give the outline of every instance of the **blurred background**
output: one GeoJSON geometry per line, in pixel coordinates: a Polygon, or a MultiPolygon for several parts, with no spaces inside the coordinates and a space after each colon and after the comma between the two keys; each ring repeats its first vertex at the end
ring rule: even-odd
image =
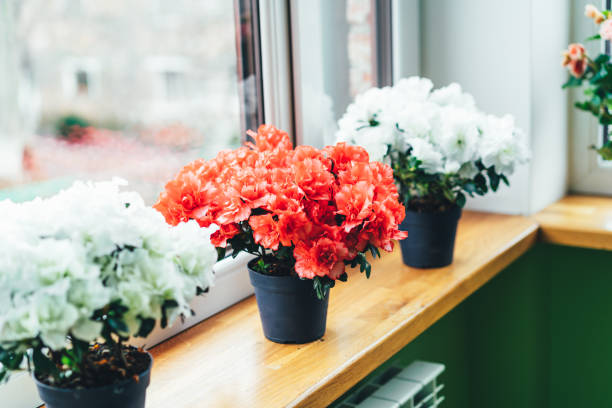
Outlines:
{"type": "MultiPolygon", "coordinates": [[[[473,94],[480,109],[496,115],[512,114],[529,136],[533,159],[512,176],[511,186],[496,194],[468,202],[468,208],[509,213],[533,213],[570,192],[612,194],[612,168],[587,147],[602,144],[602,130],[592,117],[571,107],[581,92],[560,90],[568,75],[560,65],[560,53],[571,42],[580,42],[597,31],[591,20],[583,16],[587,0],[319,0],[268,0],[201,1],[193,0],[1,0],[0,5],[0,197],[21,200],[52,194],[76,179],[107,179],[113,176],[123,177],[152,204],[165,182],[185,164],[198,157],[211,158],[222,149],[235,148],[245,140],[245,131],[266,122],[288,130],[296,142],[320,146],[333,142],[337,122],[355,96],[369,87],[391,85],[400,78],[415,75],[431,78],[437,88],[456,81],[473,94]]],[[[596,40],[587,46],[592,54],[604,46],[596,40]]]]}
{"type": "Polygon", "coordinates": [[[234,9],[232,2],[112,0],[102,2],[93,0],[7,0],[0,3],[0,185],[6,189],[4,196],[19,198],[52,191],[77,179],[105,179],[116,175],[125,178],[151,202],[162,186],[181,166],[198,157],[210,158],[220,150],[239,146],[241,138],[235,44],[234,9]]]}

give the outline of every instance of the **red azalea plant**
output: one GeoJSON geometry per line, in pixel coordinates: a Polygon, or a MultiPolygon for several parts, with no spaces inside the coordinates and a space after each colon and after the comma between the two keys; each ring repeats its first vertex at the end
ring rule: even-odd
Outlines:
{"type": "Polygon", "coordinates": [[[154,207],[164,215],[168,223],[175,225],[194,218],[203,228],[215,224],[220,228],[210,237],[222,257],[229,242],[235,257],[241,250],[258,256],[258,261],[252,266],[260,273],[283,276],[295,274],[304,279],[312,279],[318,296],[322,299],[337,280],[346,281],[345,265],[358,266],[369,278],[371,267],[365,256],[366,250],[379,257],[378,247],[391,252],[394,240],[404,239],[408,234],[397,229],[405,215],[405,209],[398,199],[398,193],[390,166],[379,162],[370,162],[368,154],[363,148],[342,143],[319,150],[310,146],[299,146],[294,149],[286,132],[269,125],[261,125],[257,133],[248,132],[255,142],[231,151],[222,151],[212,161],[197,160],[187,165],[165,187],[154,207]]]}

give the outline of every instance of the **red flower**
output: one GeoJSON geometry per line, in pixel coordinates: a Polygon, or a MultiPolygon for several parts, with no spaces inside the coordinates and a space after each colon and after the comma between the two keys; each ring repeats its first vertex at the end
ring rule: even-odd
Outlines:
{"type": "Polygon", "coordinates": [[[372,206],[375,186],[365,181],[360,181],[355,184],[347,184],[342,186],[335,197],[338,210],[338,214],[344,215],[346,219],[344,222],[345,231],[348,232],[355,227],[360,224],[372,214],[372,206]]]}
{"type": "Polygon", "coordinates": [[[287,133],[278,129],[273,126],[264,124],[259,127],[257,133],[251,131],[247,132],[255,141],[255,144],[248,144],[252,147],[261,152],[277,149],[286,150],[292,150],[292,144],[287,133]]]}
{"type": "Polygon", "coordinates": [[[295,151],[293,159],[294,163],[293,166],[296,183],[305,193],[308,198],[312,200],[330,200],[332,196],[333,187],[335,183],[335,177],[330,171],[331,162],[319,151],[309,146],[299,146],[295,151]]]}
{"type": "Polygon", "coordinates": [[[361,148],[340,143],[321,150],[304,145],[293,149],[288,134],[268,125],[261,125],[257,133],[249,132],[254,142],[232,151],[223,151],[210,161],[197,160],[187,165],[166,186],[154,207],[173,225],[194,218],[203,228],[215,224],[220,228],[210,238],[215,246],[224,247],[231,238],[250,240],[260,247],[255,251],[251,244],[247,245],[250,251],[284,257],[289,260],[296,259],[293,267],[298,275],[305,278],[326,277],[337,279],[344,273],[345,261],[351,261],[370,244],[391,251],[394,240],[403,238],[406,234],[397,229],[405,214],[403,205],[399,202],[391,168],[386,164],[370,161],[367,152],[361,148]],[[287,250],[293,251],[293,257],[286,257],[287,250]]]}
{"type": "Polygon", "coordinates": [[[279,232],[276,221],[275,222],[272,214],[264,214],[266,215],[254,216],[250,216],[249,223],[253,231],[253,235],[255,242],[266,248],[274,250],[278,250],[279,244],[279,232]]]}
{"type": "Polygon", "coordinates": [[[311,234],[313,224],[308,218],[304,212],[288,212],[279,214],[278,227],[279,237],[280,243],[284,246],[290,247],[295,243],[306,240],[311,234]]]}
{"type": "Polygon", "coordinates": [[[296,260],[295,268],[296,272],[300,277],[312,279],[316,276],[322,277],[327,276],[334,280],[344,273],[344,263],[343,261],[348,253],[348,250],[339,242],[326,238],[321,238],[314,242],[301,242],[297,244],[294,253],[296,260]]]}
{"type": "Polygon", "coordinates": [[[583,76],[586,70],[587,65],[587,61],[584,59],[580,60],[571,60],[569,63],[568,67],[570,72],[574,77],[579,78],[583,76]]]}
{"type": "Polygon", "coordinates": [[[227,247],[227,240],[232,238],[240,232],[240,227],[236,224],[226,224],[221,226],[220,225],[220,229],[214,232],[211,236],[211,241],[215,247],[227,247]]]}
{"type": "Polygon", "coordinates": [[[368,163],[369,161],[369,157],[368,153],[364,148],[359,146],[349,145],[343,142],[340,142],[333,146],[327,146],[324,150],[329,158],[333,161],[336,168],[340,171],[344,170],[355,162],[368,163]]]}
{"type": "Polygon", "coordinates": [[[562,53],[563,58],[562,65],[567,68],[572,75],[577,78],[581,78],[584,74],[586,70],[588,63],[588,58],[585,49],[583,45],[578,43],[574,43],[569,45],[567,50],[562,53]]]}

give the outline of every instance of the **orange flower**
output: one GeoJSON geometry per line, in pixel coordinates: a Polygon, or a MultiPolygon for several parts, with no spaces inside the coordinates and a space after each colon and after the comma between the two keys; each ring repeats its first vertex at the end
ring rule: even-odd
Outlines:
{"type": "Polygon", "coordinates": [[[279,239],[281,244],[288,247],[292,246],[294,243],[306,240],[309,236],[312,230],[312,223],[308,218],[304,212],[287,212],[279,214],[278,225],[279,239]]]}
{"type": "Polygon", "coordinates": [[[309,199],[314,200],[330,200],[332,196],[333,187],[335,183],[335,177],[330,171],[330,163],[318,150],[316,156],[310,152],[306,153],[305,150],[317,150],[308,146],[301,146],[296,149],[293,167],[295,180],[297,184],[304,192],[309,199]]]}
{"type": "Polygon", "coordinates": [[[294,253],[296,260],[295,268],[296,272],[300,277],[311,279],[317,276],[328,276],[334,280],[340,277],[344,272],[344,265],[343,261],[348,253],[348,250],[340,243],[327,238],[321,238],[316,241],[307,243],[301,242],[297,244],[294,253]]]}
{"type": "Polygon", "coordinates": [[[259,216],[250,216],[249,223],[253,231],[253,235],[255,242],[266,248],[274,250],[278,250],[279,244],[279,233],[277,225],[271,213],[259,216]]]}
{"type": "Polygon", "coordinates": [[[333,160],[335,167],[340,171],[344,170],[352,164],[357,162],[364,163],[369,163],[369,156],[366,150],[362,146],[348,145],[342,141],[333,146],[327,146],[324,150],[328,157],[333,160]]]}
{"type": "Polygon", "coordinates": [[[338,214],[344,215],[346,219],[343,224],[346,232],[348,232],[355,227],[362,223],[365,219],[371,215],[372,211],[372,204],[374,196],[374,192],[375,186],[365,181],[360,181],[354,184],[346,184],[342,186],[336,195],[335,199],[338,210],[338,214]]]}
{"type": "Polygon", "coordinates": [[[240,227],[236,224],[227,224],[220,226],[220,229],[214,232],[211,236],[211,242],[214,246],[219,247],[223,247],[223,248],[227,246],[227,240],[232,238],[240,232],[240,227]]]}
{"type": "Polygon", "coordinates": [[[287,133],[268,125],[261,125],[257,133],[249,132],[254,141],[236,150],[219,152],[215,158],[209,161],[197,160],[187,165],[165,187],[154,207],[173,225],[194,218],[203,228],[215,224],[220,228],[210,236],[214,246],[225,247],[230,239],[235,238],[252,242],[244,247],[253,253],[286,254],[287,249],[293,251],[295,273],[304,278],[327,277],[337,279],[344,273],[345,261],[351,261],[370,244],[390,251],[393,246],[392,240],[401,239],[406,235],[397,229],[405,214],[404,206],[399,202],[391,168],[384,163],[370,162],[367,152],[362,148],[341,143],[321,150],[308,146],[300,146],[293,149],[287,133]],[[253,248],[253,242],[257,245],[257,252],[253,248]]]}
{"type": "Polygon", "coordinates": [[[273,126],[264,124],[259,127],[257,133],[250,131],[246,133],[255,140],[255,144],[249,143],[248,145],[261,152],[277,149],[286,150],[292,150],[292,144],[287,133],[278,129],[273,126]]]}

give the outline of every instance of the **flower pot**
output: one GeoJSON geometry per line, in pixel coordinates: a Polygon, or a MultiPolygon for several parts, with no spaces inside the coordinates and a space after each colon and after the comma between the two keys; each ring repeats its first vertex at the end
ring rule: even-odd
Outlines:
{"type": "Polygon", "coordinates": [[[146,389],[149,385],[152,362],[152,355],[148,354],[150,361],[148,368],[138,376],[138,382],[131,378],[118,383],[94,388],[60,388],[51,386],[43,383],[34,378],[40,397],[45,403],[47,408],[107,408],[111,407],[116,408],[145,408],[145,403],[146,389]]]}
{"type": "Polygon", "coordinates": [[[430,213],[407,210],[405,219],[400,226],[400,230],[408,231],[408,237],[400,242],[403,261],[406,265],[419,268],[433,268],[446,266],[452,263],[455,239],[458,221],[461,215],[461,208],[457,206],[446,211],[430,213]]]}
{"type": "Polygon", "coordinates": [[[291,343],[300,344],[315,341],[325,334],[329,292],[323,300],[318,299],[311,280],[303,280],[296,276],[277,276],[265,275],[256,271],[251,268],[252,260],[248,267],[251,282],[255,289],[255,294],[265,337],[276,343],[291,343]]]}

